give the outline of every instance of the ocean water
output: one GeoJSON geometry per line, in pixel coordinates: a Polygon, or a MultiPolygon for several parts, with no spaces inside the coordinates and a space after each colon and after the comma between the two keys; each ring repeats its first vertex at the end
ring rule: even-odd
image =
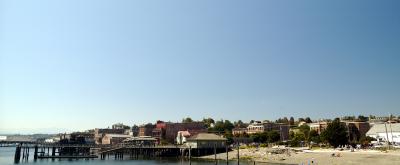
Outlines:
{"type": "MultiPolygon", "coordinates": [[[[35,163],[33,160],[33,153],[30,153],[29,158],[31,158],[27,161],[21,160],[19,164],[24,165],[162,165],[189,165],[189,161],[183,161],[179,159],[175,158],[164,159],[140,160],[131,160],[127,158],[123,160],[114,160],[112,156],[110,159],[103,160],[97,159],[90,160],[80,159],[76,160],[76,159],[67,160],[69,159],[54,160],[48,159],[38,159],[35,163]]],[[[15,147],[0,147],[0,165],[15,165],[14,161],[15,147]]],[[[190,165],[214,165],[215,163],[214,161],[200,160],[192,160],[190,165]]],[[[253,165],[253,162],[240,162],[241,165],[253,165]]],[[[226,165],[226,161],[219,161],[218,165],[226,165]]],[[[273,165],[268,163],[256,163],[259,165],[273,165]]],[[[228,164],[235,165],[238,163],[235,161],[233,161],[228,164]]]]}

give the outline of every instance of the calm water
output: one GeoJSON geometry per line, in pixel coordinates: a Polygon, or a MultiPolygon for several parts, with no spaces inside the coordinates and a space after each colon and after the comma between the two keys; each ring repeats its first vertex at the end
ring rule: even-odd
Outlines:
{"type": "MultiPolygon", "coordinates": [[[[24,165],[24,164],[29,165],[99,165],[155,165],[161,165],[159,164],[168,165],[185,165],[189,164],[189,162],[176,159],[151,160],[114,160],[110,158],[109,160],[99,160],[101,159],[87,160],[82,159],[78,160],[69,160],[65,159],[52,161],[51,159],[46,159],[40,160],[38,159],[35,163],[33,160],[33,153],[30,153],[28,163],[21,160],[19,164],[24,165]]],[[[14,160],[15,148],[11,147],[0,147],[0,165],[15,165],[14,160]]],[[[214,165],[214,161],[192,161],[191,165],[214,165]]],[[[241,161],[241,165],[251,165],[254,163],[242,162],[241,161]]],[[[224,165],[227,163],[224,161],[222,161],[218,164],[224,165]]],[[[236,165],[236,162],[231,162],[228,164],[236,165]]],[[[270,164],[263,163],[263,165],[272,165],[270,164]]]]}

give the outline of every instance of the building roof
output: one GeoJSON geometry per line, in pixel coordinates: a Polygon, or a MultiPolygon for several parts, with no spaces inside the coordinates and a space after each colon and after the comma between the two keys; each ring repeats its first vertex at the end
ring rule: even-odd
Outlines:
{"type": "Polygon", "coordinates": [[[215,134],[207,133],[200,133],[198,134],[193,136],[187,139],[187,141],[195,141],[199,140],[210,141],[225,141],[228,139],[219,136],[215,134]]]}
{"type": "Polygon", "coordinates": [[[387,128],[388,133],[393,132],[400,132],[400,123],[396,123],[392,124],[386,124],[386,127],[385,129],[385,124],[377,124],[373,125],[370,129],[366,134],[367,135],[373,135],[379,133],[384,133],[386,132],[386,128],[387,128]]]}
{"type": "Polygon", "coordinates": [[[143,136],[139,137],[131,137],[124,140],[124,142],[133,141],[157,141],[157,139],[155,138],[150,137],[146,136],[143,136]]]}
{"type": "Polygon", "coordinates": [[[107,134],[104,136],[107,136],[111,138],[128,138],[133,137],[131,135],[117,134],[107,134]]]}
{"type": "Polygon", "coordinates": [[[192,135],[188,132],[190,131],[178,131],[178,136],[180,134],[185,137],[188,137],[192,135]]]}

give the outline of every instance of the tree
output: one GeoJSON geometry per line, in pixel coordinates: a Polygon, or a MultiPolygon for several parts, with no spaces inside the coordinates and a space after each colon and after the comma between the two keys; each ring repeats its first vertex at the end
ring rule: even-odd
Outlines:
{"type": "Polygon", "coordinates": [[[342,123],[341,123],[339,118],[337,118],[331,123],[329,123],[326,129],[326,130],[321,133],[321,140],[322,140],[329,143],[332,146],[337,147],[340,145],[348,144],[348,140],[347,127],[342,123]]]}
{"type": "Polygon", "coordinates": [[[298,118],[298,122],[305,122],[305,119],[303,118],[298,118]]]}
{"type": "Polygon", "coordinates": [[[182,119],[182,122],[185,123],[190,123],[194,121],[189,117],[182,119]]]}
{"type": "Polygon", "coordinates": [[[318,134],[319,133],[315,130],[311,130],[309,133],[309,139],[310,143],[311,141],[315,143],[320,143],[321,142],[320,137],[318,134]]]}
{"type": "Polygon", "coordinates": [[[299,128],[300,134],[301,132],[304,136],[304,140],[306,141],[309,141],[309,137],[310,127],[307,125],[301,125],[299,128]]]}
{"type": "Polygon", "coordinates": [[[292,145],[292,147],[301,146],[299,145],[305,141],[305,139],[304,134],[300,133],[294,133],[291,135],[291,139],[289,143],[291,147],[292,145]]]}
{"type": "Polygon", "coordinates": [[[207,128],[210,128],[212,124],[216,124],[215,123],[214,119],[210,118],[203,118],[203,122],[204,122],[207,128]]]}
{"type": "Polygon", "coordinates": [[[139,132],[139,126],[135,125],[131,127],[133,135],[134,136],[138,136],[139,132]]]}
{"type": "Polygon", "coordinates": [[[209,128],[209,131],[224,132],[231,132],[234,127],[234,125],[228,120],[219,120],[221,121],[217,121],[215,124],[214,128],[209,128]]]}
{"type": "Polygon", "coordinates": [[[312,119],[311,121],[310,117],[306,117],[305,122],[308,123],[312,123],[312,119]]]}
{"type": "Polygon", "coordinates": [[[229,120],[225,120],[224,125],[224,130],[227,131],[231,132],[234,127],[235,127],[229,120]]]}
{"type": "Polygon", "coordinates": [[[357,119],[357,121],[364,122],[368,121],[368,117],[362,116],[364,115],[359,115],[357,119]]]}
{"type": "Polygon", "coordinates": [[[267,131],[268,141],[270,143],[278,142],[280,139],[280,134],[276,131],[269,131],[268,133],[267,131]]]}
{"type": "Polygon", "coordinates": [[[286,124],[289,124],[289,121],[287,117],[284,117],[282,122],[286,124]]]}
{"type": "Polygon", "coordinates": [[[355,120],[355,116],[345,116],[341,118],[344,120],[350,121],[354,121],[355,120]]]}
{"type": "Polygon", "coordinates": [[[246,128],[247,126],[247,124],[243,123],[242,120],[238,120],[237,122],[234,122],[234,126],[238,128],[246,128]]]}
{"type": "Polygon", "coordinates": [[[294,118],[292,117],[290,117],[289,121],[289,125],[294,125],[295,123],[294,118]]]}

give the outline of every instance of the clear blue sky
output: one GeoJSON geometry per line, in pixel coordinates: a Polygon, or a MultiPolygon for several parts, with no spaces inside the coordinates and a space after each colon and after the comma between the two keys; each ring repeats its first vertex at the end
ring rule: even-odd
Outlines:
{"type": "Polygon", "coordinates": [[[375,1],[363,0],[323,1],[317,0],[301,1],[267,0],[241,1],[219,0],[185,1],[145,0],[141,1],[121,0],[103,0],[17,1],[0,1],[0,131],[25,131],[29,129],[59,129],[80,130],[98,127],[105,127],[119,121],[130,125],[154,121],[158,119],[178,121],[187,116],[197,119],[208,117],[248,121],[252,119],[273,119],[286,116],[320,118],[332,118],[343,115],[373,114],[377,115],[400,114],[400,1],[375,1]]]}

